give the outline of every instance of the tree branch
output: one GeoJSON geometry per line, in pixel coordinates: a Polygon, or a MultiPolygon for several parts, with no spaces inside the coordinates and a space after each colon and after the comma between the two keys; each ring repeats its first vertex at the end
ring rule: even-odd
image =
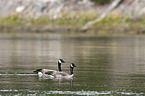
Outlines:
{"type": "Polygon", "coordinates": [[[114,0],[114,1],[106,10],[100,17],[93,21],[88,22],[85,26],[83,26],[82,30],[84,31],[88,29],[94,24],[100,21],[106,17],[108,13],[114,9],[115,8],[119,6],[117,5],[119,5],[125,0],[114,0]]]}

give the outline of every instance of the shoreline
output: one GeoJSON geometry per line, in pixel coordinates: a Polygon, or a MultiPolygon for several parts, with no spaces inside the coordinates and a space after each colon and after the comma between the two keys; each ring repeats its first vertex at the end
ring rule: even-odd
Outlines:
{"type": "Polygon", "coordinates": [[[55,20],[46,18],[48,17],[40,18],[39,18],[35,20],[20,18],[16,16],[17,17],[6,17],[0,18],[1,22],[0,23],[0,33],[5,33],[3,32],[10,33],[80,33],[84,34],[85,33],[89,34],[102,35],[120,35],[124,34],[129,35],[134,35],[145,34],[145,26],[144,28],[145,19],[139,20],[133,20],[126,18],[126,19],[118,17],[112,18],[114,17],[110,17],[106,18],[92,26],[90,29],[86,30],[82,30],[83,26],[90,21],[92,20],[90,19],[59,19],[55,20]]]}
{"type": "Polygon", "coordinates": [[[30,27],[1,27],[0,25],[0,33],[75,33],[73,34],[77,33],[84,34],[86,33],[89,34],[104,35],[117,35],[121,34],[120,35],[124,34],[125,36],[125,34],[128,35],[138,35],[143,34],[141,35],[145,34],[145,28],[143,28],[139,26],[131,25],[133,26],[119,26],[114,28],[114,27],[108,25],[106,26],[94,26],[88,30],[85,30],[85,31],[81,29],[82,27],[83,26],[78,27],[74,26],[75,27],[59,26],[45,28],[47,27],[44,28],[30,27]]]}

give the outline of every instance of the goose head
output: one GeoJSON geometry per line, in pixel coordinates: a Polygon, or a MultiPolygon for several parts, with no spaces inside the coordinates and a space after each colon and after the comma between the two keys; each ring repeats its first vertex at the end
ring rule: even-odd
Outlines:
{"type": "Polygon", "coordinates": [[[73,63],[71,63],[70,68],[71,75],[73,75],[73,71],[74,67],[75,67],[77,66],[73,63]]]}
{"type": "Polygon", "coordinates": [[[64,63],[66,62],[62,59],[59,59],[58,63],[61,63],[59,64],[64,63]]]}
{"type": "Polygon", "coordinates": [[[65,63],[66,62],[62,59],[59,59],[58,62],[58,69],[61,73],[62,69],[61,68],[61,63],[65,63]]]}
{"type": "Polygon", "coordinates": [[[70,67],[73,68],[77,66],[73,63],[71,63],[70,67]]]}

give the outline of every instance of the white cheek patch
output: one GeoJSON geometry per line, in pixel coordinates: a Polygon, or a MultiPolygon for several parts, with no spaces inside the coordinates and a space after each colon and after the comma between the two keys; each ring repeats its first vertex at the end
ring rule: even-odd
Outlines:
{"type": "Polygon", "coordinates": [[[71,66],[72,67],[73,67],[72,63],[71,66]]]}
{"type": "Polygon", "coordinates": [[[60,63],[62,63],[60,59],[59,62],[60,63]]]}

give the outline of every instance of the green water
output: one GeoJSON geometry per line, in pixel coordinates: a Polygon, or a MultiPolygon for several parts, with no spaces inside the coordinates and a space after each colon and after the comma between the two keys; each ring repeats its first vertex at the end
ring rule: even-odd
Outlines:
{"type": "Polygon", "coordinates": [[[60,35],[38,34],[23,34],[13,35],[1,34],[0,37],[0,95],[59,95],[65,96],[86,95],[144,95],[145,89],[145,37],[137,36],[120,36],[115,37],[111,36],[107,37],[89,36],[74,36],[66,35],[64,36],[60,35]],[[78,66],[74,70],[75,77],[72,79],[48,79],[38,78],[36,74],[33,73],[33,70],[40,68],[44,68],[48,69],[57,70],[57,62],[59,58],[65,59],[66,63],[62,64],[62,71],[69,73],[69,67],[72,62],[78,66]]]}

